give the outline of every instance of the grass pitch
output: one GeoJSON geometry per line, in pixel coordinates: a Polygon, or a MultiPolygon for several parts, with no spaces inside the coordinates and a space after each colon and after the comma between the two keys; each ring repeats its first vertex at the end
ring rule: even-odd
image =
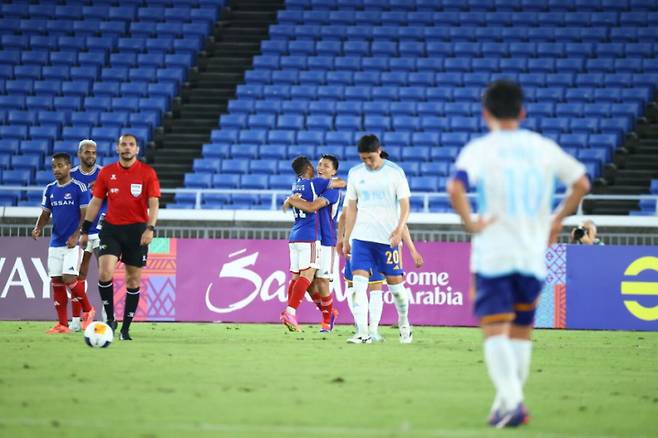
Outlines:
{"type": "Polygon", "coordinates": [[[293,334],[276,325],[180,324],[137,323],[132,330],[135,342],[115,342],[107,349],[92,349],[85,346],[81,334],[53,336],[44,334],[52,323],[4,322],[0,324],[0,436],[166,437],[170,436],[289,437],[563,437],[658,437],[658,333],[549,331],[537,331],[531,376],[526,389],[526,400],[532,415],[531,423],[519,430],[491,430],[483,425],[494,393],[486,375],[479,330],[463,328],[415,328],[413,345],[399,345],[396,330],[382,327],[386,342],[375,345],[346,345],[345,340],[352,330],[342,325],[330,337],[317,333],[317,327],[306,326],[303,334],[293,334]]]}

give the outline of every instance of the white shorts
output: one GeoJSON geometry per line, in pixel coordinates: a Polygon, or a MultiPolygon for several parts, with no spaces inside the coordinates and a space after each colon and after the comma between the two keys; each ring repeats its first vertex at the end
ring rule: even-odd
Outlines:
{"type": "Polygon", "coordinates": [[[313,242],[289,242],[290,262],[290,272],[295,273],[311,268],[318,269],[319,267],[320,251],[321,246],[319,241],[313,242]]]}
{"type": "Polygon", "coordinates": [[[77,276],[79,273],[79,269],[82,258],[82,251],[79,246],[72,248],[65,247],[50,247],[48,253],[48,273],[50,277],[58,277],[62,275],[72,275],[77,276]]]}
{"type": "Polygon", "coordinates": [[[333,277],[333,268],[336,255],[335,247],[327,246],[320,246],[320,256],[319,267],[315,277],[325,279],[332,281],[333,277]]]}
{"type": "Polygon", "coordinates": [[[85,252],[93,253],[95,249],[99,248],[100,244],[100,241],[99,234],[92,234],[88,235],[88,241],[87,245],[85,249],[85,252]]]}

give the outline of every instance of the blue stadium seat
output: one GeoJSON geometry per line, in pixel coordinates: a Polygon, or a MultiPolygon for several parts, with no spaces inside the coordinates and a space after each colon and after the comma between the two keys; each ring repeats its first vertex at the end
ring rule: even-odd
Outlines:
{"type": "Polygon", "coordinates": [[[247,174],[249,169],[249,160],[241,159],[230,159],[228,160],[223,160],[221,164],[221,173],[230,174],[247,174]]]}
{"type": "Polygon", "coordinates": [[[252,189],[263,190],[268,188],[268,175],[260,174],[252,174],[241,175],[240,182],[240,187],[244,189],[252,189]]]}
{"type": "Polygon", "coordinates": [[[234,144],[230,146],[230,154],[233,159],[247,159],[249,160],[258,158],[258,154],[259,146],[255,144],[241,143],[239,144],[234,144]]]}
{"type": "Polygon", "coordinates": [[[429,177],[420,176],[409,178],[409,182],[411,191],[422,192],[434,192],[438,191],[438,187],[439,181],[437,177],[427,176],[429,177]]]}
{"type": "Polygon", "coordinates": [[[413,146],[411,147],[406,147],[402,149],[402,160],[407,161],[413,161],[422,162],[429,161],[430,153],[430,148],[422,146],[413,146]]]}
{"type": "MultiPolygon", "coordinates": [[[[272,160],[279,158],[270,157],[274,159],[267,160],[263,159],[259,160],[254,160],[250,162],[249,167],[250,174],[254,174],[261,175],[265,176],[270,175],[277,173],[277,162],[272,160]]],[[[265,188],[269,187],[269,185],[265,183],[265,188]]],[[[241,187],[245,187],[243,183],[241,187]]],[[[262,153],[261,154],[261,158],[263,158],[262,153]]]]}

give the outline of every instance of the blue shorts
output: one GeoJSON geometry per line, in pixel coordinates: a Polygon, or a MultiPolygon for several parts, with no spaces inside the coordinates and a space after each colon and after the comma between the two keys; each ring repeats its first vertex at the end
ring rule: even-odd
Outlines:
{"type": "Polygon", "coordinates": [[[352,243],[351,264],[352,271],[361,270],[367,271],[372,275],[379,272],[385,276],[400,276],[404,275],[401,253],[399,247],[391,247],[390,245],[372,242],[363,241],[354,239],[352,243]]]}
{"type": "MultiPolygon", "coordinates": [[[[352,274],[350,258],[347,258],[346,261],[344,271],[344,276],[345,280],[351,283],[352,281],[352,274]]],[[[370,284],[375,283],[381,283],[385,282],[385,276],[378,272],[376,272],[371,274],[369,281],[370,284]]]]}
{"type": "Polygon", "coordinates": [[[514,274],[497,277],[486,277],[476,274],[475,278],[476,286],[475,313],[480,320],[482,324],[501,322],[512,322],[517,325],[528,326],[533,324],[535,312],[538,303],[538,299],[543,287],[543,282],[533,276],[514,274]]]}

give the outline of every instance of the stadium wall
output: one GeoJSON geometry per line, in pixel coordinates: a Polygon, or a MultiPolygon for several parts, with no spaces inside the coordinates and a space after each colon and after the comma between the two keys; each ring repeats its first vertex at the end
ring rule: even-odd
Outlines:
{"type": "MultiPolygon", "coordinates": [[[[275,323],[286,301],[286,286],[289,278],[287,241],[278,240],[160,239],[151,243],[148,267],[144,271],[142,286],[143,296],[137,316],[137,320],[148,321],[275,323]]],[[[590,247],[558,244],[547,249],[546,260],[549,272],[537,313],[536,325],[543,328],[612,329],[658,331],[658,246],[616,246],[590,247]]],[[[404,255],[403,263],[407,271],[407,283],[411,296],[411,320],[415,325],[476,326],[470,307],[469,243],[420,243],[418,247],[425,257],[425,267],[414,269],[408,254],[404,255]]],[[[54,314],[46,268],[47,240],[34,241],[23,238],[0,238],[0,320],[51,320],[54,314]]],[[[345,288],[340,274],[342,267],[336,258],[332,285],[338,309],[343,316],[338,323],[352,323],[345,297],[345,288]]],[[[118,269],[115,285],[116,313],[121,316],[126,290],[122,282],[123,272],[118,269]]],[[[305,323],[316,323],[318,317],[316,308],[310,302],[300,308],[299,319],[305,323]]],[[[396,319],[392,297],[386,292],[383,324],[392,324],[396,319]]],[[[95,289],[96,277],[90,274],[91,297],[96,307],[100,305],[95,289]]],[[[95,274],[93,261],[91,272],[95,274]]]]}

